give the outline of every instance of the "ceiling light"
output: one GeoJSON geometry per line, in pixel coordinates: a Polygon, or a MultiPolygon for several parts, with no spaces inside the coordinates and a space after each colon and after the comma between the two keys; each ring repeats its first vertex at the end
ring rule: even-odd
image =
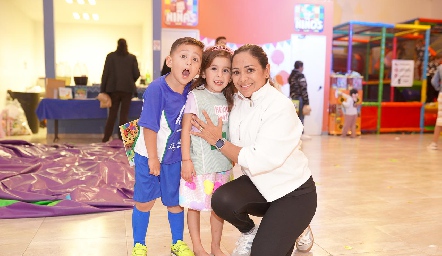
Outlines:
{"type": "Polygon", "coordinates": [[[76,20],[80,19],[80,14],[76,12],[73,12],[73,15],[74,19],[78,19],[76,20]]]}
{"type": "Polygon", "coordinates": [[[77,0],[77,3],[81,5],[85,4],[84,0],[77,0]]]}
{"type": "Polygon", "coordinates": [[[73,0],[67,0],[65,1],[69,4],[72,4],[73,2],[73,0]]]}
{"type": "Polygon", "coordinates": [[[96,1],[94,0],[88,0],[89,4],[92,5],[96,5],[96,1]]]}
{"type": "Polygon", "coordinates": [[[92,18],[95,20],[99,20],[99,15],[95,13],[93,15],[92,13],[92,18]]]}
{"type": "Polygon", "coordinates": [[[90,19],[90,17],[88,13],[83,13],[83,19],[88,20],[90,19]]]}

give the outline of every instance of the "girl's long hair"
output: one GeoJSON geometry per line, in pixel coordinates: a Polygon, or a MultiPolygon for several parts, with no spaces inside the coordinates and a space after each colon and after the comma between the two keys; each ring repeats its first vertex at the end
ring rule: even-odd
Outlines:
{"type": "MultiPolygon", "coordinates": [[[[226,58],[231,61],[232,56],[233,52],[227,46],[214,46],[207,49],[203,52],[201,65],[199,77],[191,84],[191,90],[200,87],[203,89],[205,88],[201,86],[208,84],[205,78],[203,78],[203,74],[206,69],[210,67],[214,59],[218,57],[226,58]]],[[[222,91],[222,92],[225,97],[227,101],[229,113],[233,106],[233,102],[234,86],[231,80],[228,84],[222,91]]]]}

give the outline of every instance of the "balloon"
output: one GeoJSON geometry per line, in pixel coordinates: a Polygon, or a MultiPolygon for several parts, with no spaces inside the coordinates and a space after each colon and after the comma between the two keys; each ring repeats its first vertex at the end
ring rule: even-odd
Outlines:
{"type": "Polygon", "coordinates": [[[275,76],[275,79],[278,84],[283,85],[289,82],[287,81],[289,74],[284,70],[283,70],[275,76]]]}
{"type": "Polygon", "coordinates": [[[278,65],[282,63],[284,59],[284,53],[280,50],[277,50],[273,51],[271,58],[273,62],[274,63],[278,65]]]}

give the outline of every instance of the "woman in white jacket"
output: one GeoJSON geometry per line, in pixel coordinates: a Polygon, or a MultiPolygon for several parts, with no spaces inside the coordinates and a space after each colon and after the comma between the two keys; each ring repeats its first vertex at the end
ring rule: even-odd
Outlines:
{"type": "Polygon", "coordinates": [[[218,126],[214,126],[208,115],[205,122],[195,117],[191,123],[202,132],[191,134],[201,137],[214,146],[230,159],[240,165],[244,175],[218,188],[212,198],[212,206],[215,213],[236,227],[242,234],[232,255],[237,256],[283,256],[292,254],[296,240],[308,226],[316,212],[317,202],[316,189],[306,157],[300,149],[303,126],[297,115],[293,103],[269,83],[270,69],[267,56],[261,47],[254,45],[244,45],[235,51],[232,61],[232,80],[238,92],[234,95],[234,106],[230,114],[229,123],[230,142],[224,140],[221,135],[222,121],[218,120],[218,126]],[[248,215],[263,216],[259,229],[248,215]]]}

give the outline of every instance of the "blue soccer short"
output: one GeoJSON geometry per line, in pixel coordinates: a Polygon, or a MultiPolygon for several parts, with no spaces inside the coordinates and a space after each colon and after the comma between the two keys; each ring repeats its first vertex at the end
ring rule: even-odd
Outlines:
{"type": "Polygon", "coordinates": [[[135,165],[135,172],[134,199],[136,202],[145,203],[161,197],[163,205],[168,206],[179,206],[179,190],[181,174],[181,161],[173,164],[160,164],[160,176],[155,176],[149,173],[150,171],[148,164],[148,158],[135,153],[134,161],[135,165]]]}

